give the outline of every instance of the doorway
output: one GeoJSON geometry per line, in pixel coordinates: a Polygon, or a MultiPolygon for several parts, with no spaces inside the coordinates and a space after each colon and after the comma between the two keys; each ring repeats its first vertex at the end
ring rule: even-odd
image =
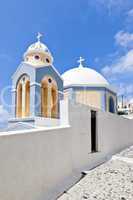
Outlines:
{"type": "Polygon", "coordinates": [[[109,97],[109,112],[114,113],[115,113],[115,105],[113,97],[109,97]]]}
{"type": "Polygon", "coordinates": [[[91,111],[91,150],[92,154],[93,152],[97,152],[97,112],[92,110],[91,111]]]}

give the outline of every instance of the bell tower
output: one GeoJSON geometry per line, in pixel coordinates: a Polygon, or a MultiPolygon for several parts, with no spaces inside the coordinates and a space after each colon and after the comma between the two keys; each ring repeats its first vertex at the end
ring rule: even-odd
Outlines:
{"type": "Polygon", "coordinates": [[[60,97],[63,91],[63,81],[60,75],[53,65],[53,59],[52,55],[47,46],[43,43],[41,41],[42,34],[38,33],[36,42],[30,45],[24,54],[24,61],[22,61],[18,68],[12,77],[13,88],[12,93],[12,100],[13,104],[12,109],[13,117],[19,119],[21,122],[21,119],[30,118],[34,119],[38,116],[44,118],[59,118],[60,114],[60,97]]]}

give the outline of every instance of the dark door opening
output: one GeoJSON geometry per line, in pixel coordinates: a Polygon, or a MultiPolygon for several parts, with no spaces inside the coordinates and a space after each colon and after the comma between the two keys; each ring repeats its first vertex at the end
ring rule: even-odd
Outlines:
{"type": "Polygon", "coordinates": [[[114,100],[111,96],[109,99],[109,112],[114,113],[115,113],[115,105],[114,100]]]}
{"type": "Polygon", "coordinates": [[[95,115],[97,115],[96,111],[91,111],[91,152],[96,152],[97,150],[97,116],[95,115]]]}

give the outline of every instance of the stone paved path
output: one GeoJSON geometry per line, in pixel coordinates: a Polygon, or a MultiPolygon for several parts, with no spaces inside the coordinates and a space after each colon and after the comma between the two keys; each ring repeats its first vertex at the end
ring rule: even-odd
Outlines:
{"type": "Polygon", "coordinates": [[[119,154],[113,157],[113,159],[102,165],[94,169],[89,171],[87,175],[78,183],[74,186],[65,194],[58,199],[59,200],[86,200],[84,199],[93,200],[133,200],[133,146],[119,154]]]}

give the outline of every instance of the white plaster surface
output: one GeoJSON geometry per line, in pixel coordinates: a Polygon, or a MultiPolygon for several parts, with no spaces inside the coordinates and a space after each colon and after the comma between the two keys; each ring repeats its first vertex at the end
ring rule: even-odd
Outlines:
{"type": "Polygon", "coordinates": [[[110,158],[112,154],[114,154],[125,148],[133,143],[133,133],[132,135],[133,125],[132,120],[127,119],[112,114],[99,112],[97,114],[98,117],[97,122],[98,152],[94,153],[91,153],[91,128],[90,107],[78,104],[69,104],[68,110],[69,116],[69,125],[53,127],[48,127],[29,130],[19,131],[4,132],[0,134],[0,158],[1,162],[0,167],[0,199],[5,200],[54,200],[65,190],[66,190],[81,178],[81,171],[86,171],[96,166],[110,158]]]}
{"type": "Polygon", "coordinates": [[[60,124],[60,119],[55,119],[47,118],[39,117],[35,117],[35,126],[46,127],[53,127],[61,125],[60,124]]]}
{"type": "Polygon", "coordinates": [[[105,86],[109,86],[109,84],[105,78],[100,74],[94,70],[90,68],[86,67],[78,67],[71,69],[65,72],[62,76],[62,77],[64,81],[64,87],[66,87],[72,85],[90,85],[95,86],[95,85],[99,86],[103,85],[105,86]]]}

